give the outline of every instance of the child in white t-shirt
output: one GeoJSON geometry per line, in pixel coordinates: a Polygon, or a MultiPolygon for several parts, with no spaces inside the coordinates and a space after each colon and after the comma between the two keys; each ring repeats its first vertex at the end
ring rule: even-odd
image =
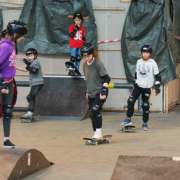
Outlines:
{"type": "Polygon", "coordinates": [[[149,104],[151,96],[152,91],[152,87],[154,83],[154,76],[156,80],[155,83],[155,96],[157,96],[160,92],[160,88],[161,76],[159,73],[158,67],[156,61],[150,58],[150,57],[152,53],[152,47],[149,45],[143,45],[141,49],[142,56],[143,58],[138,60],[136,65],[135,80],[133,91],[131,95],[128,100],[128,105],[127,118],[123,121],[121,125],[123,126],[130,125],[132,124],[131,119],[133,115],[134,111],[134,105],[139,96],[142,94],[142,98],[143,102],[142,104],[143,112],[143,122],[142,129],[146,131],[148,130],[148,126],[147,123],[149,119],[149,110],[150,106],[149,104]]]}

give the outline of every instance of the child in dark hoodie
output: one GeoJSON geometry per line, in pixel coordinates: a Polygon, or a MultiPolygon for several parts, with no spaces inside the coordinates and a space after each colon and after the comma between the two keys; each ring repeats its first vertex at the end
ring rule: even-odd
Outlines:
{"type": "Polygon", "coordinates": [[[15,148],[15,145],[11,143],[9,139],[10,133],[10,126],[12,114],[12,108],[11,104],[13,95],[13,79],[15,75],[16,71],[16,52],[14,46],[22,40],[24,39],[24,35],[27,34],[27,27],[23,22],[14,20],[15,21],[10,21],[7,26],[7,33],[6,38],[5,40],[4,38],[0,44],[0,83],[2,95],[2,108],[3,118],[4,138],[4,147],[7,148],[15,148]]]}

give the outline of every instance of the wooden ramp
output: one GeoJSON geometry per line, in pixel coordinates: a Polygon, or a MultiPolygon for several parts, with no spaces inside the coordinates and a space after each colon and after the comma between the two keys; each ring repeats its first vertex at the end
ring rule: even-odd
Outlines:
{"type": "Polygon", "coordinates": [[[127,180],[176,180],[180,179],[180,158],[178,157],[156,157],[136,156],[119,156],[118,160],[113,173],[111,180],[122,180],[126,179],[127,180]]]}
{"type": "Polygon", "coordinates": [[[86,85],[86,80],[82,77],[77,78],[73,78],[70,76],[44,76],[44,78],[45,82],[43,87],[38,94],[36,98],[36,101],[35,114],[41,116],[53,116],[76,117],[80,117],[79,120],[83,117],[86,111],[88,104],[86,97],[85,99],[86,85]]]}
{"type": "Polygon", "coordinates": [[[48,161],[41,152],[35,149],[29,149],[31,150],[23,149],[19,149],[21,148],[15,149],[17,148],[13,149],[0,148],[0,180],[19,180],[26,177],[43,169],[48,167],[53,164],[48,161]]]}

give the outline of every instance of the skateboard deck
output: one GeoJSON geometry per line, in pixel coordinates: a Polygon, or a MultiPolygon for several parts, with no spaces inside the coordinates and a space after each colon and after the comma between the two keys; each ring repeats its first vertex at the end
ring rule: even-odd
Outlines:
{"type": "Polygon", "coordinates": [[[135,132],[135,126],[133,125],[125,125],[127,126],[123,126],[121,130],[124,132],[135,132]]]}
{"type": "Polygon", "coordinates": [[[83,140],[86,140],[86,145],[96,145],[105,143],[109,143],[110,145],[111,141],[110,139],[114,136],[112,135],[105,135],[104,134],[103,139],[99,139],[87,138],[83,138],[83,140]]]}
{"type": "Polygon", "coordinates": [[[34,117],[30,119],[31,118],[20,117],[21,121],[21,123],[25,123],[38,122],[38,118],[34,118],[34,117]]]}
{"type": "Polygon", "coordinates": [[[77,68],[76,68],[75,64],[70,61],[66,61],[68,62],[65,62],[65,65],[68,71],[69,71],[69,75],[77,77],[77,76],[81,76],[81,74],[77,68]]]}

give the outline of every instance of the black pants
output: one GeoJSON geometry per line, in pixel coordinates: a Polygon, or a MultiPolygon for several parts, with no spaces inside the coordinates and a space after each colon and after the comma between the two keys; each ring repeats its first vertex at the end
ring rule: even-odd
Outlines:
{"type": "MultiPolygon", "coordinates": [[[[143,102],[148,101],[149,103],[151,96],[152,88],[142,88],[140,87],[136,84],[134,84],[134,86],[133,91],[131,96],[133,96],[133,97],[136,101],[141,94],[142,94],[142,98],[143,102]]],[[[134,112],[134,106],[130,106],[128,105],[127,117],[131,118],[133,116],[134,112]]],[[[146,123],[147,123],[147,122],[149,119],[149,112],[143,111],[143,122],[146,123]]]]}
{"type": "MultiPolygon", "coordinates": [[[[8,84],[9,93],[7,94],[2,93],[2,105],[11,105],[12,100],[13,96],[13,81],[12,81],[9,83],[8,84]]],[[[4,133],[4,137],[9,137],[10,135],[10,130],[11,118],[8,118],[3,115],[3,123],[4,133]]]]}
{"type": "Polygon", "coordinates": [[[34,111],[35,103],[35,97],[40,90],[43,86],[45,84],[40,84],[42,85],[36,85],[32,86],[29,94],[27,97],[28,103],[29,101],[28,111],[34,112],[32,111],[34,111]]]}
{"type": "MultiPolygon", "coordinates": [[[[99,108],[99,110],[101,110],[103,105],[105,101],[106,100],[100,100],[100,99],[99,95],[101,94],[97,94],[95,98],[92,98],[88,97],[88,101],[89,109],[90,112],[93,106],[98,106],[99,108]]],[[[102,116],[100,112],[98,116],[95,116],[91,117],[91,115],[90,115],[92,122],[92,126],[94,131],[96,131],[96,128],[98,128],[98,129],[102,127],[102,116]]]]}

